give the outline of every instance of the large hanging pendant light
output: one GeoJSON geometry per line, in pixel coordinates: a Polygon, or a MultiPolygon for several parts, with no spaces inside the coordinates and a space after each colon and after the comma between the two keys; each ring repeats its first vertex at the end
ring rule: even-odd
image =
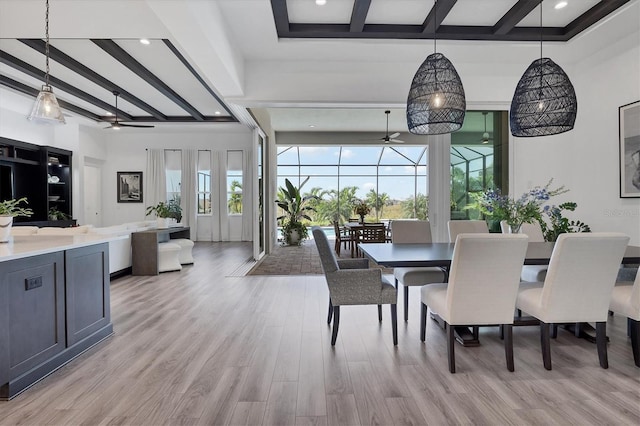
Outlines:
{"type": "Polygon", "coordinates": [[[542,58],[542,0],[540,0],[540,58],[533,61],[519,81],[513,97],[510,109],[510,124],[512,135],[522,137],[532,137],[559,134],[573,129],[577,113],[577,101],[574,88],[569,78],[562,68],[549,58],[542,58]]]}
{"type": "Polygon", "coordinates": [[[466,109],[466,103],[464,89],[460,78],[453,64],[443,55],[437,52],[437,36],[436,32],[437,14],[437,0],[434,0],[434,53],[429,55],[418,69],[413,79],[407,101],[407,122],[409,131],[414,134],[439,134],[450,133],[460,129],[463,123],[466,109]]]}
{"type": "Polygon", "coordinates": [[[61,109],[49,83],[49,0],[46,0],[45,31],[46,38],[45,51],[46,62],[45,83],[42,87],[37,97],[34,105],[28,119],[33,121],[45,123],[58,123],[65,124],[65,120],[61,109]]]}

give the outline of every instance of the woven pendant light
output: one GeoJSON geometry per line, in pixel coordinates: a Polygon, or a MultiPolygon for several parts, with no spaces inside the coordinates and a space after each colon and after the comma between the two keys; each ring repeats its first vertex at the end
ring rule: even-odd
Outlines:
{"type": "Polygon", "coordinates": [[[434,53],[429,55],[418,69],[413,79],[407,101],[407,123],[409,131],[413,134],[430,135],[450,133],[460,129],[463,123],[466,109],[466,103],[464,89],[460,78],[453,64],[442,54],[436,51],[437,36],[435,27],[437,19],[435,14],[437,7],[437,0],[434,0],[434,53]]]}
{"type": "Polygon", "coordinates": [[[573,129],[577,113],[577,100],[574,88],[569,78],[562,68],[551,59],[542,57],[542,1],[540,1],[541,53],[540,58],[533,61],[518,82],[512,101],[510,109],[510,125],[512,135],[520,137],[532,137],[559,134],[573,129]]]}

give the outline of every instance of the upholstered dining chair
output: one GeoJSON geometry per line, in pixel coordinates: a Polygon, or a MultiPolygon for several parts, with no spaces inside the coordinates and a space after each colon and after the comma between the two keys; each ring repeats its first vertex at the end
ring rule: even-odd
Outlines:
{"type": "Polygon", "coordinates": [[[450,242],[455,242],[458,234],[463,233],[489,233],[489,230],[487,224],[484,220],[448,220],[448,226],[449,238],[450,242]]]}
{"type": "MultiPolygon", "coordinates": [[[[394,276],[396,287],[398,287],[398,282],[404,286],[404,321],[408,322],[408,310],[409,286],[420,286],[431,283],[440,283],[445,281],[445,274],[442,269],[435,267],[399,267],[394,269],[394,276]]],[[[392,243],[407,243],[411,244],[420,243],[432,243],[432,235],[429,221],[423,220],[393,220],[390,225],[392,230],[392,243]]]]}
{"type": "Polygon", "coordinates": [[[421,290],[422,309],[421,313],[420,340],[425,342],[427,312],[429,308],[444,320],[447,338],[449,371],[455,374],[454,337],[454,326],[502,325],[504,333],[505,354],[508,371],[514,371],[512,333],[513,315],[518,289],[520,272],[527,252],[528,238],[523,234],[462,234],[457,236],[451,262],[448,283],[424,285],[421,290]]]}
{"type": "MultiPolygon", "coordinates": [[[[543,282],[546,276],[548,265],[524,265],[522,269],[521,278],[522,281],[531,282],[543,282]]],[[[545,241],[541,226],[538,222],[533,223],[523,223],[520,229],[520,233],[526,234],[529,238],[529,242],[543,242],[545,241]]],[[[506,221],[504,220],[500,222],[502,233],[509,233],[510,231],[509,227],[506,221]]]]}
{"type": "Polygon", "coordinates": [[[397,311],[396,307],[397,295],[397,289],[383,277],[380,269],[368,269],[368,259],[343,259],[337,260],[334,253],[331,249],[325,233],[319,226],[313,226],[312,232],[321,261],[322,266],[329,289],[329,306],[328,323],[333,319],[333,325],[331,345],[335,345],[337,337],[340,317],[340,307],[344,305],[378,305],[378,311],[379,321],[382,321],[381,310],[381,305],[389,303],[391,311],[393,342],[397,346],[397,311]]]}
{"type": "Polygon", "coordinates": [[[640,368],[640,268],[636,274],[635,282],[626,282],[616,283],[612,293],[609,310],[616,314],[624,316],[628,318],[629,334],[630,334],[632,350],[635,365],[640,368]]]}
{"type": "Polygon", "coordinates": [[[560,235],[554,247],[544,282],[521,283],[516,303],[517,308],[535,317],[540,321],[541,345],[544,367],[551,371],[550,324],[596,322],[596,344],[601,368],[608,368],[606,341],[606,324],[610,301],[618,270],[630,237],[620,233],[568,233],[560,235]]]}

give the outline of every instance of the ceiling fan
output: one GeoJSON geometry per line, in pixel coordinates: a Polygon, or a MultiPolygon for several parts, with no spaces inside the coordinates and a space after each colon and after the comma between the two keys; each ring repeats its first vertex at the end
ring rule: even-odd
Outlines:
{"type": "Polygon", "coordinates": [[[484,144],[488,144],[492,139],[487,131],[487,124],[486,119],[487,121],[487,116],[488,112],[487,113],[486,111],[481,113],[484,115],[484,132],[482,136],[481,143],[484,144]]]}
{"type": "Polygon", "coordinates": [[[152,128],[156,126],[151,125],[147,125],[127,124],[120,122],[117,115],[118,107],[118,97],[120,93],[117,91],[113,91],[115,98],[115,118],[113,122],[109,126],[103,129],[109,129],[118,130],[123,127],[140,128],[152,128]]]}
{"type": "Polygon", "coordinates": [[[404,143],[404,141],[396,139],[401,134],[398,132],[394,132],[396,133],[389,134],[389,122],[388,124],[389,118],[390,110],[386,110],[385,112],[386,116],[386,132],[384,137],[376,139],[373,140],[378,141],[382,141],[386,144],[391,143],[389,142],[398,143],[404,143]]]}

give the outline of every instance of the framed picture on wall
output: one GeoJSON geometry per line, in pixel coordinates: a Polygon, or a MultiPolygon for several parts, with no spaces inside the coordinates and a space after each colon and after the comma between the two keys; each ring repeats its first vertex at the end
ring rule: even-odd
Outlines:
{"type": "Polygon", "coordinates": [[[117,172],[117,203],[143,203],[142,171],[138,172],[117,172]]]}
{"type": "Polygon", "coordinates": [[[632,103],[619,107],[619,132],[620,154],[620,198],[640,198],[640,100],[632,103]]]}

